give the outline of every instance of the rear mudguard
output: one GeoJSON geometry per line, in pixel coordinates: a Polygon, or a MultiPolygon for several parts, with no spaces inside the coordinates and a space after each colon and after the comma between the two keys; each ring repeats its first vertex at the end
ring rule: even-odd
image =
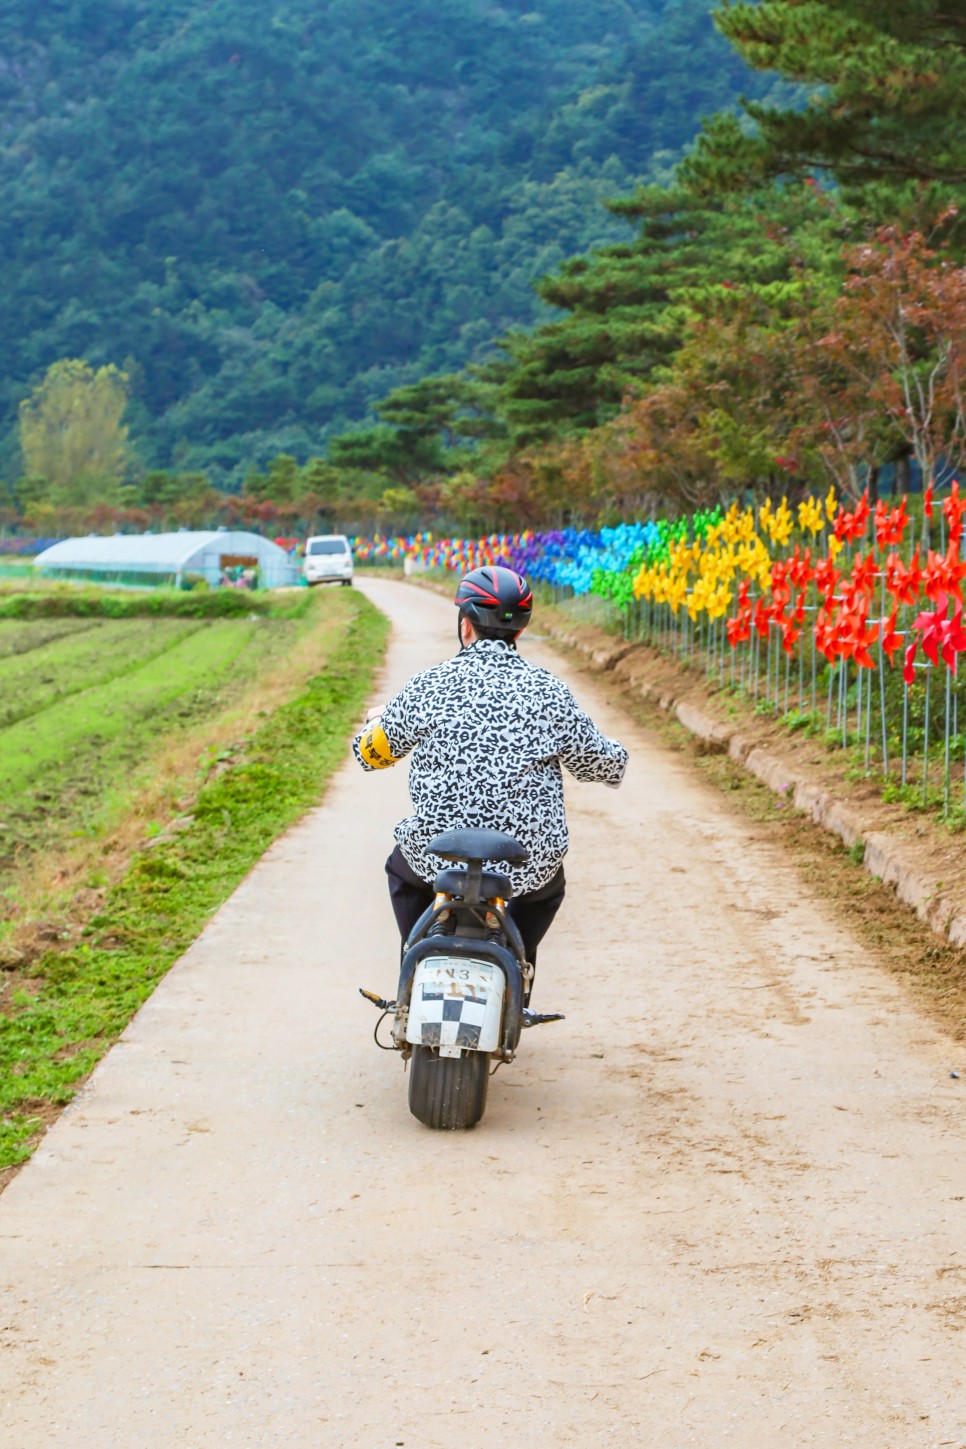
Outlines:
{"type": "Polygon", "coordinates": [[[406,953],[402,962],[396,999],[396,1013],[392,1036],[399,1047],[405,1045],[405,1026],[410,1005],[415,971],[420,961],[432,956],[445,955],[486,961],[498,967],[504,975],[506,986],[501,1043],[501,1054],[506,1061],[513,1058],[523,1027],[524,980],[520,965],[509,950],[496,942],[452,936],[433,936],[418,940],[406,953]]]}

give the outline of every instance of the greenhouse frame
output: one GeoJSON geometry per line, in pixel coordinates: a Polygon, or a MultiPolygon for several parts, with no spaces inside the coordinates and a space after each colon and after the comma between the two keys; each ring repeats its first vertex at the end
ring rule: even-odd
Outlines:
{"type": "Polygon", "coordinates": [[[35,568],[45,577],[140,587],[162,586],[187,587],[203,582],[213,589],[218,586],[276,588],[299,583],[302,575],[298,564],[282,547],[255,533],[221,529],[214,531],[187,531],[104,536],[92,535],[64,540],[46,549],[35,560],[35,568]]]}

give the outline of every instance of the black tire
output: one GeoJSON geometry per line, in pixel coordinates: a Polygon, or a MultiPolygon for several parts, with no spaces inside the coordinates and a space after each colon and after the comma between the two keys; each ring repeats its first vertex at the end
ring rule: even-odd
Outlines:
{"type": "Polygon", "coordinates": [[[352,579],[343,579],[342,582],[342,586],[347,587],[352,587],[352,579]]]}
{"type": "Polygon", "coordinates": [[[409,1105],[411,1113],[427,1127],[438,1130],[467,1130],[476,1125],[483,1116],[486,1104],[490,1067],[490,1054],[466,1050],[457,1058],[440,1057],[431,1047],[414,1046],[409,1071],[409,1105]]]}

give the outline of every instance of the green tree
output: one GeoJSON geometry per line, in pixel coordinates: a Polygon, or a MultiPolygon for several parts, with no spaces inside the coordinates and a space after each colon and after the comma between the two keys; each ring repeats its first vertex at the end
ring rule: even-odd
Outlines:
{"type": "Polygon", "coordinates": [[[120,485],[129,461],[128,430],[122,421],[127,404],[127,376],[112,365],[94,369],[84,361],[65,359],[50,366],[42,383],[20,405],[20,445],[27,472],[47,478],[50,485],[49,499],[54,505],[81,506],[99,502],[117,503],[120,485]]]}
{"type": "Polygon", "coordinates": [[[966,24],[960,5],[942,0],[769,0],[755,4],[725,0],[714,16],[719,29],[749,65],[807,88],[807,96],[781,106],[753,100],[744,105],[753,128],[743,127],[733,115],[718,115],[707,125],[695,151],[683,167],[683,177],[717,196],[725,187],[743,187],[771,177],[829,169],[845,186],[862,188],[871,202],[873,184],[888,183],[878,209],[895,206],[895,182],[939,183],[943,194],[966,183],[966,24]]]}
{"type": "Polygon", "coordinates": [[[661,380],[681,344],[689,316],[714,307],[723,293],[790,284],[794,292],[802,279],[842,271],[837,257],[850,220],[845,212],[807,187],[764,188],[749,196],[712,201],[690,187],[646,188],[612,208],[640,226],[636,241],[580,256],[540,284],[541,295],[570,315],[531,333],[512,335],[505,344],[512,360],[500,387],[498,405],[516,445],[527,445],[565,433],[593,429],[619,413],[624,397],[641,393],[661,380]]]}

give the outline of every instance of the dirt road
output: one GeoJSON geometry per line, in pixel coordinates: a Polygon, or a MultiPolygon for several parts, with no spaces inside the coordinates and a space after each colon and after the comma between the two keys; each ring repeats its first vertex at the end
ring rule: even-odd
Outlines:
{"type": "MultiPolygon", "coordinates": [[[[623,790],[571,787],[570,897],[543,954],[534,1006],[567,1011],[567,1023],[526,1034],[519,1062],[495,1075],[483,1126],[462,1138],[431,1135],[408,1116],[401,1065],[371,1045],[375,1013],[355,995],[359,983],[392,995],[396,946],[381,873],[393,821],[405,811],[405,771],[368,776],[347,765],[322,806],[273,848],[151,1000],[0,1203],[0,1441],[5,1449],[259,1449],[603,1445],[925,1449],[966,1443],[966,1082],[949,1077],[962,1057],[825,912],[790,866],[688,769],[578,678],[577,695],[633,752],[623,790]]],[[[452,650],[452,606],[398,584],[364,585],[397,624],[386,687],[452,650]]],[[[560,667],[544,645],[528,652],[560,667]]]]}

